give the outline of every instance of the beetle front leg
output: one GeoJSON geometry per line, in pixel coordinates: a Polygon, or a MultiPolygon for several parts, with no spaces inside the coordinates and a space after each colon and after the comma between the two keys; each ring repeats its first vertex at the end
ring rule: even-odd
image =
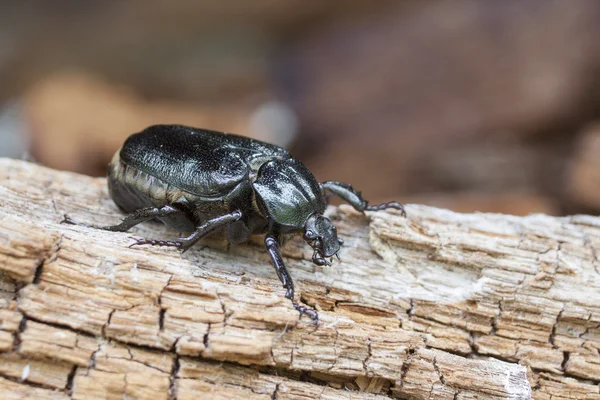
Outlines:
{"type": "Polygon", "coordinates": [[[180,248],[184,252],[186,251],[201,239],[213,232],[229,224],[238,220],[242,217],[242,211],[235,211],[231,213],[223,215],[206,221],[201,225],[189,236],[185,238],[181,238],[177,241],[152,240],[148,239],[137,239],[136,243],[131,244],[129,247],[146,244],[160,246],[168,246],[180,248]]]}
{"type": "Polygon", "coordinates": [[[363,199],[361,193],[353,188],[351,185],[334,181],[327,181],[320,184],[322,192],[329,191],[347,202],[359,212],[370,211],[378,211],[392,208],[400,210],[402,216],[406,217],[406,213],[403,205],[395,201],[373,206],[369,206],[367,200],[363,199]]]}
{"type": "Polygon", "coordinates": [[[296,303],[294,299],[294,288],[293,281],[286,268],[280,253],[278,238],[274,235],[267,235],[265,238],[265,246],[272,260],[276,270],[276,272],[286,291],[285,297],[291,300],[294,308],[299,312],[301,317],[304,313],[305,314],[312,318],[317,324],[319,320],[318,313],[313,309],[296,303]]]}
{"type": "Polygon", "coordinates": [[[182,212],[169,206],[165,206],[161,208],[150,207],[137,210],[134,212],[127,215],[120,224],[108,226],[99,226],[76,222],[65,214],[61,223],[69,224],[99,229],[116,232],[125,232],[134,226],[146,221],[156,218],[170,216],[182,212]]]}

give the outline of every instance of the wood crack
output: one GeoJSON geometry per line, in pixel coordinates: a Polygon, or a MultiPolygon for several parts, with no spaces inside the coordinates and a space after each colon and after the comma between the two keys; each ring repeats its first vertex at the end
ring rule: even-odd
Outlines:
{"type": "Polygon", "coordinates": [[[170,373],[169,380],[169,388],[168,390],[169,400],[177,400],[177,376],[179,372],[180,368],[180,360],[178,356],[176,356],[173,361],[172,369],[170,373]]]}

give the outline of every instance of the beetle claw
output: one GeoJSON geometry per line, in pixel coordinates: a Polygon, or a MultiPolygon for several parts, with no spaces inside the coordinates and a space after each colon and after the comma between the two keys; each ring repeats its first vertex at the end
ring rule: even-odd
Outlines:
{"type": "Polygon", "coordinates": [[[127,246],[129,248],[133,247],[134,246],[139,245],[141,240],[144,240],[140,238],[130,237],[128,238],[135,241],[135,242],[127,246]]]}
{"type": "Polygon", "coordinates": [[[319,317],[317,311],[311,308],[292,302],[293,305],[295,309],[299,312],[300,316],[300,318],[304,315],[306,314],[308,316],[316,323],[317,327],[319,326],[319,317]]]}
{"type": "Polygon", "coordinates": [[[60,224],[66,224],[75,225],[79,225],[76,221],[71,218],[66,214],[65,215],[64,213],[63,218],[60,222],[60,224]]]}

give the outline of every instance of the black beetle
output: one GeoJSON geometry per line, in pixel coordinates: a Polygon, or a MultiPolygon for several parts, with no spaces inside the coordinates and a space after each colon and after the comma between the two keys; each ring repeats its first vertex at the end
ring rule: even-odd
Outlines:
{"type": "Polygon", "coordinates": [[[78,223],[65,216],[64,222],[112,231],[125,231],[142,222],[156,219],[181,232],[193,232],[190,236],[173,241],[139,239],[131,246],[146,244],[177,247],[185,251],[205,236],[217,230],[225,230],[228,243],[240,243],[248,240],[251,234],[264,233],[266,247],[289,299],[296,310],[318,322],[317,311],[295,302],[293,282],[284,264],[279,248],[284,235],[303,232],[304,238],[314,250],[312,261],[318,265],[331,265],[326,259],[337,254],[343,241],[337,237],[336,228],[323,214],[327,204],[325,193],[329,191],[346,201],[360,212],[396,208],[405,216],[404,207],[396,201],[371,207],[351,185],[333,181],[319,183],[308,169],[283,148],[246,137],[177,125],[155,125],[129,137],[113,158],[109,166],[108,187],[113,200],[127,215],[119,225],[101,227],[78,223]]]}

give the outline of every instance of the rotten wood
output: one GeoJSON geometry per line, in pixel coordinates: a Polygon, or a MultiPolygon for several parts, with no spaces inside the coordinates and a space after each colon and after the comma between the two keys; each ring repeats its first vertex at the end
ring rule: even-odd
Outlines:
{"type": "Polygon", "coordinates": [[[560,218],[538,215],[519,217],[496,214],[459,214],[437,208],[409,205],[407,220],[393,211],[360,214],[345,206],[327,210],[345,241],[341,261],[328,268],[312,265],[310,248],[299,239],[288,242],[283,255],[296,282],[298,299],[318,309],[322,322],[317,329],[309,318],[299,318],[284,293],[260,241],[229,248],[214,238],[182,255],[173,248],[128,248],[132,237],[173,238],[178,234],[159,224],[145,223],[124,234],[60,224],[64,213],[78,220],[100,224],[114,224],[122,215],[107,195],[105,180],[52,170],[25,162],[1,159],[0,168],[0,398],[99,399],[103,398],[196,399],[210,396],[219,399],[292,399],[296,398],[375,399],[600,399],[600,218],[585,215],[560,218]]]}

